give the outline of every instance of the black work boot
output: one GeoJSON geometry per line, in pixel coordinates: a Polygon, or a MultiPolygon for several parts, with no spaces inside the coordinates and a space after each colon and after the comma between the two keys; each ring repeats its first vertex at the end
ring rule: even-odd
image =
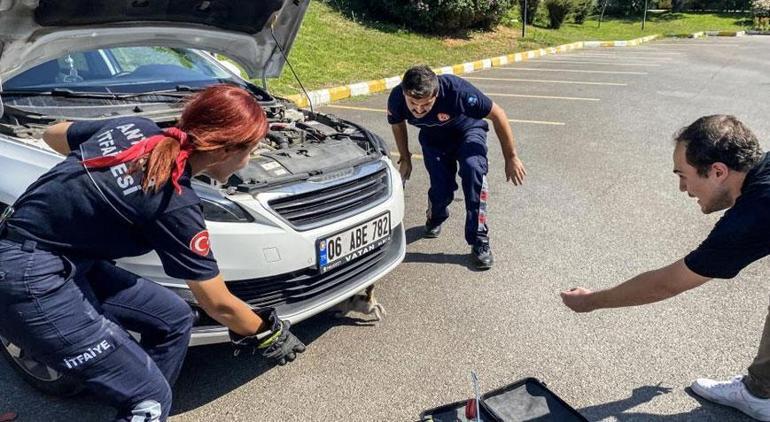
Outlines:
{"type": "Polygon", "coordinates": [[[483,242],[484,243],[479,243],[473,246],[471,252],[476,269],[482,270],[486,270],[491,268],[494,261],[492,252],[489,243],[483,242]]]}
{"type": "Polygon", "coordinates": [[[425,228],[424,235],[425,238],[438,238],[441,232],[441,224],[436,225],[432,224],[431,220],[429,219],[428,219],[425,224],[425,228]]]}

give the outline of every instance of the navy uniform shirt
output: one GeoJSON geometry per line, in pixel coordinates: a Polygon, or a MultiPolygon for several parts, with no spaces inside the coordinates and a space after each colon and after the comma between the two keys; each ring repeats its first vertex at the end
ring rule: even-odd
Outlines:
{"type": "Polygon", "coordinates": [[[161,260],[164,270],[170,277],[199,281],[211,279],[220,273],[210,247],[200,200],[190,185],[191,172],[188,165],[179,182],[182,188],[181,196],[176,193],[170,180],[158,193],[144,193],[141,188],[143,174],[141,170],[131,173],[128,168],[130,163],[99,169],[85,169],[80,160],[116,154],[143,139],[160,133],[161,129],[149,119],[128,117],[109,120],[76,122],[68,128],[67,138],[71,152],[64,161],[58,164],[29,187],[14,206],[17,210],[8,221],[8,228],[64,255],[88,259],[110,260],[125,257],[143,255],[155,249],[161,260]]]}
{"type": "Polygon", "coordinates": [[[428,114],[418,119],[408,109],[401,84],[397,86],[391,91],[388,101],[388,121],[391,125],[405,121],[421,129],[420,135],[421,141],[439,145],[449,139],[456,139],[468,130],[477,129],[488,130],[488,125],[483,119],[491,112],[493,101],[468,82],[454,75],[438,75],[439,87],[437,97],[433,107],[428,114]]]}
{"type": "Polygon", "coordinates": [[[690,270],[704,277],[729,279],[736,276],[740,271],[751,263],[770,254],[770,154],[765,154],[762,160],[747,173],[740,195],[733,206],[725,212],[706,239],[700,246],[685,257],[685,263],[690,270]]]}

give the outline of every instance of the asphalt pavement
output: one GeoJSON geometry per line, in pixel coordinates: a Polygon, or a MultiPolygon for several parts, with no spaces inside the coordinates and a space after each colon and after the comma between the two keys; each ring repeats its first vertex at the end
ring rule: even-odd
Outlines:
{"type": "MultiPolygon", "coordinates": [[[[700,400],[685,389],[697,377],[727,378],[744,372],[758,345],[768,305],[770,259],[757,261],[732,280],[716,280],[668,301],[641,307],[574,314],[562,305],[558,292],[571,287],[604,288],[681,258],[703,240],[720,215],[702,215],[695,201],[679,191],[672,164],[673,134],[702,115],[732,113],[753,129],[765,148],[770,150],[770,72],[770,36],[685,40],[665,39],[636,47],[585,49],[464,75],[507,111],[528,176],[523,187],[506,182],[498,140],[492,131],[489,137],[490,184],[489,227],[496,264],[490,272],[473,271],[463,236],[464,209],[460,190],[450,210],[451,215],[439,239],[420,239],[429,181],[419,158],[406,189],[407,256],[404,263],[379,283],[375,293],[388,312],[380,324],[358,317],[335,319],[323,314],[297,325],[294,331],[308,346],[308,351],[286,367],[267,367],[255,356],[233,356],[228,344],[191,349],[175,391],[174,421],[230,420],[289,421],[415,421],[423,410],[472,396],[471,369],[477,372],[484,392],[529,376],[537,377],[590,420],[625,421],[746,421],[737,411],[700,400]]],[[[66,400],[46,398],[18,380],[7,365],[0,363],[0,412],[12,410],[20,414],[19,420],[106,420],[112,411],[87,396],[66,400]]],[[[384,112],[387,93],[318,107],[322,111],[356,121],[382,135],[396,152],[384,112]]],[[[415,130],[410,129],[411,152],[420,154],[415,130]]]]}

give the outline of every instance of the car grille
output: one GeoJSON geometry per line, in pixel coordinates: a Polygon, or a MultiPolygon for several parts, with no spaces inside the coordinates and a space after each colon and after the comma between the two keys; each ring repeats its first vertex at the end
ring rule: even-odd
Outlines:
{"type": "Polygon", "coordinates": [[[316,269],[310,269],[297,273],[292,273],[275,277],[242,281],[232,281],[227,283],[229,290],[237,297],[255,307],[276,307],[281,305],[294,303],[310,299],[338,286],[354,280],[365,272],[379,263],[385,255],[386,250],[390,247],[391,241],[347,264],[323,274],[319,274],[316,269]]]}
{"type": "Polygon", "coordinates": [[[272,200],[267,202],[274,211],[298,229],[308,229],[333,222],[346,216],[353,212],[362,211],[375,205],[386,198],[389,193],[387,169],[382,169],[374,173],[345,183],[330,187],[272,200]]]}

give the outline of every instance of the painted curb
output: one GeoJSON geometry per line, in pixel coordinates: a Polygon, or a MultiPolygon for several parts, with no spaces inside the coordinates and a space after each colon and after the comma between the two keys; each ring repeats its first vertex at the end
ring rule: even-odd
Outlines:
{"type": "MultiPolygon", "coordinates": [[[[554,47],[550,47],[499,56],[450,66],[446,66],[432,69],[438,74],[452,74],[459,75],[506,65],[512,63],[521,62],[548,55],[556,54],[584,48],[617,47],[635,46],[655,39],[660,36],[657,34],[641,38],[624,41],[581,41],[554,47]]],[[[376,93],[391,89],[401,83],[401,75],[387,78],[374,80],[307,92],[314,106],[328,103],[351,97],[376,93]]],[[[309,106],[308,98],[301,94],[296,94],[285,97],[303,108],[309,106]]]]}
{"type": "Polygon", "coordinates": [[[702,38],[707,36],[705,31],[699,31],[701,32],[689,33],[683,33],[669,35],[672,37],[679,38],[702,38]]]}
{"type": "Polygon", "coordinates": [[[735,37],[739,37],[744,36],[746,35],[746,31],[706,31],[706,34],[709,36],[735,37]]]}
{"type": "MultiPolygon", "coordinates": [[[[459,75],[528,60],[548,55],[561,53],[584,48],[603,48],[636,46],[653,40],[661,36],[656,34],[640,38],[623,41],[581,41],[563,45],[516,53],[449,66],[440,67],[432,69],[438,74],[452,74],[459,75]]],[[[376,93],[391,89],[401,83],[401,75],[387,78],[374,80],[307,92],[314,106],[325,104],[347,98],[376,93]]],[[[672,35],[676,37],[697,38],[709,36],[718,36],[737,37],[746,35],[746,31],[703,31],[690,34],[672,35]]],[[[308,98],[300,93],[286,97],[302,108],[309,106],[308,98]]]]}

